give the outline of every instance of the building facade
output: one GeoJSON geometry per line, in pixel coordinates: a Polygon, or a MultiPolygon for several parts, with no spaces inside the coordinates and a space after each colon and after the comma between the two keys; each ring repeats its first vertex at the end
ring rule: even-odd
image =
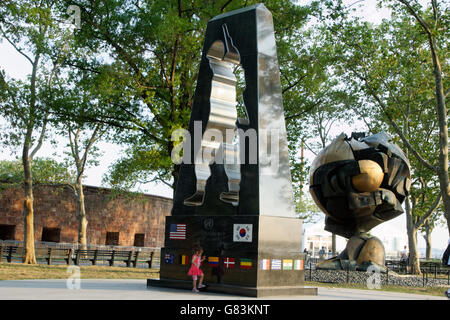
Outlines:
{"type": "MultiPolygon", "coordinates": [[[[327,254],[332,248],[332,234],[324,229],[325,227],[324,219],[322,219],[316,223],[306,226],[303,233],[303,237],[304,249],[308,250],[312,257],[319,257],[319,252],[323,247],[327,254]]],[[[341,252],[345,249],[346,243],[346,239],[336,235],[336,251],[341,252]]]]}
{"type": "MultiPolygon", "coordinates": [[[[88,186],[84,186],[86,215],[88,220],[87,231],[88,244],[148,247],[162,247],[164,242],[165,217],[171,214],[172,199],[147,194],[133,195],[115,195],[112,190],[88,186]]],[[[34,228],[36,241],[68,243],[76,243],[78,239],[78,227],[76,199],[72,190],[68,186],[36,185],[34,189],[34,228]]],[[[24,230],[23,207],[23,190],[19,185],[0,189],[0,240],[16,240],[23,241],[24,230]]]]}

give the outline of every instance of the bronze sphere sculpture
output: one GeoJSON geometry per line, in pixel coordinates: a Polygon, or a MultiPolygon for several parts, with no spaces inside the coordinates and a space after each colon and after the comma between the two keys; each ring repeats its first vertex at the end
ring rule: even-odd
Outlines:
{"type": "Polygon", "coordinates": [[[345,250],[338,256],[318,264],[317,268],[330,269],[346,269],[350,267],[356,270],[366,270],[369,265],[374,264],[383,269],[385,261],[384,247],[380,240],[375,237],[370,238],[364,234],[380,224],[396,217],[403,213],[401,205],[408,193],[411,185],[409,161],[399,147],[393,143],[388,135],[382,132],[374,135],[366,136],[361,133],[353,133],[349,139],[345,134],[339,135],[334,141],[320,152],[313,162],[310,172],[310,192],[315,202],[325,214],[325,230],[349,239],[345,250]]]}

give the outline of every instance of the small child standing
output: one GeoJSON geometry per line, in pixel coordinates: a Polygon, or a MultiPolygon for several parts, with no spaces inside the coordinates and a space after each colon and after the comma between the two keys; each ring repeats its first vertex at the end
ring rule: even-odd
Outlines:
{"type": "Polygon", "coordinates": [[[194,254],[193,254],[191,262],[191,266],[188,272],[188,276],[192,276],[193,282],[193,287],[192,291],[195,292],[199,292],[199,290],[197,290],[206,286],[202,284],[204,276],[203,272],[200,268],[202,262],[203,262],[204,258],[202,258],[203,249],[200,247],[195,247],[193,251],[194,254]],[[197,279],[199,280],[198,287],[196,286],[197,279]]]}

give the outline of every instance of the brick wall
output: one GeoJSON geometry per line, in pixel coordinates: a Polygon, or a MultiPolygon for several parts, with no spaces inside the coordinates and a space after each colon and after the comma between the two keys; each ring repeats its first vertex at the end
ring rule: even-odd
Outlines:
{"type": "MultiPolygon", "coordinates": [[[[145,234],[144,246],[151,247],[161,247],[164,243],[164,230],[165,216],[169,215],[172,207],[172,199],[149,195],[141,195],[137,197],[116,196],[112,198],[110,190],[84,186],[86,214],[88,220],[87,233],[88,243],[95,244],[105,244],[107,232],[119,232],[119,246],[133,246],[135,234],[145,234]]],[[[43,228],[61,228],[60,242],[77,242],[78,223],[76,215],[76,206],[75,195],[70,188],[62,186],[47,186],[35,185],[34,193],[35,241],[41,241],[43,228]]],[[[20,186],[7,189],[0,190],[0,225],[15,225],[15,240],[23,240],[23,190],[20,186]]]]}

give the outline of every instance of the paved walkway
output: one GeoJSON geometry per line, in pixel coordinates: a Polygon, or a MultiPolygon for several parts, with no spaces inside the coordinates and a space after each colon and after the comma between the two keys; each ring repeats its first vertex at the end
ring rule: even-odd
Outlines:
{"type": "MultiPolygon", "coordinates": [[[[257,298],[243,297],[223,294],[203,292],[195,294],[190,291],[166,288],[150,287],[146,287],[146,280],[81,280],[79,290],[73,289],[67,289],[66,280],[28,280],[0,281],[0,300],[12,300],[19,299],[32,300],[36,299],[43,300],[248,300],[257,298]]],[[[373,300],[448,300],[445,296],[440,297],[434,296],[366,290],[331,288],[318,287],[318,296],[282,296],[259,299],[262,300],[373,300]]]]}

